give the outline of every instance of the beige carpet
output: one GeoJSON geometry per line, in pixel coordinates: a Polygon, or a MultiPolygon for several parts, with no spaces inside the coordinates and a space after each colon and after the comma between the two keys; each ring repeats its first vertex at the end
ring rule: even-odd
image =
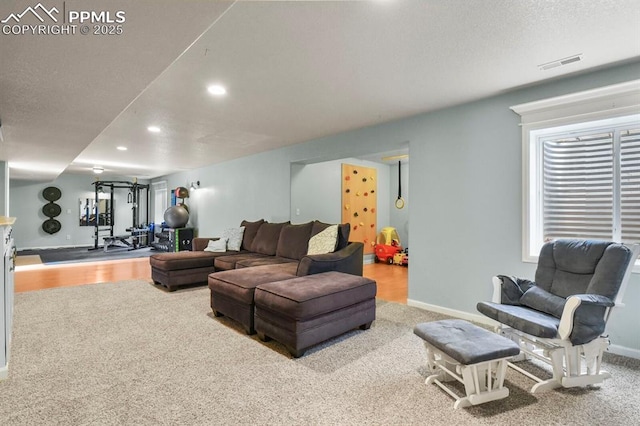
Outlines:
{"type": "Polygon", "coordinates": [[[14,341],[9,379],[0,383],[0,425],[46,424],[71,425],[131,424],[140,425],[242,424],[345,425],[378,424],[383,425],[507,425],[597,424],[620,425],[640,424],[639,395],[640,361],[608,355],[605,368],[614,374],[601,388],[553,391],[535,396],[526,392],[532,383],[510,369],[505,383],[511,390],[510,398],[454,412],[452,399],[434,385],[425,385],[424,347],[412,331],[414,324],[439,318],[431,313],[399,304],[379,302],[376,321],[369,331],[355,331],[311,350],[301,359],[293,359],[275,342],[264,343],[245,334],[230,321],[211,317],[206,287],[167,293],[142,280],[117,282],[16,294],[14,341]]]}

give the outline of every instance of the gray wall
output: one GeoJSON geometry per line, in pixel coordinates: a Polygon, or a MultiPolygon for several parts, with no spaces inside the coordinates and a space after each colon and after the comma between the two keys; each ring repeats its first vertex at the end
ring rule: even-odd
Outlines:
{"type": "MultiPolygon", "coordinates": [[[[640,62],[521,89],[487,99],[382,125],[369,127],[184,173],[168,177],[170,188],[198,178],[204,187],[196,197],[198,212],[195,224],[203,234],[216,235],[227,226],[235,226],[243,219],[290,220],[290,163],[295,162],[318,162],[393,150],[398,141],[409,141],[411,160],[409,197],[411,201],[409,212],[411,251],[409,270],[409,298],[413,301],[476,314],[475,303],[491,297],[491,277],[498,273],[533,276],[536,265],[522,262],[521,222],[522,218],[522,190],[521,135],[518,116],[508,109],[513,105],[636,79],[640,73],[640,62]]],[[[640,341],[635,325],[640,307],[640,275],[634,273],[625,298],[626,307],[613,312],[609,330],[613,344],[633,349],[640,358],[640,341]]]]}
{"type": "MultiPolygon", "coordinates": [[[[10,180],[10,214],[17,218],[14,228],[14,235],[17,249],[64,247],[65,246],[93,246],[94,226],[79,226],[79,198],[94,198],[94,177],[88,175],[62,174],[54,182],[34,182],[18,180],[10,180]],[[48,202],[42,197],[42,190],[49,186],[55,186],[61,190],[62,196],[56,203],[62,207],[62,214],[56,218],[62,224],[61,231],[50,235],[42,230],[41,225],[47,219],[40,209],[48,202]]],[[[126,234],[125,229],[132,225],[132,205],[127,203],[128,190],[124,189],[116,189],[114,196],[115,216],[115,227],[114,231],[115,235],[126,234]]],[[[132,178],[114,177],[106,177],[102,180],[117,180],[130,181],[132,178]]],[[[146,199],[140,205],[144,214],[146,199]]],[[[141,222],[145,221],[145,215],[141,214],[141,222]]],[[[141,184],[147,183],[141,180],[141,184]]]]}
{"type": "Polygon", "coordinates": [[[390,226],[390,208],[391,204],[389,190],[390,180],[389,165],[351,158],[311,164],[291,164],[291,208],[290,215],[292,223],[302,223],[314,220],[319,220],[329,223],[340,223],[342,212],[342,196],[341,192],[342,180],[341,172],[343,163],[373,168],[377,169],[377,216],[378,232],[381,227],[390,226]]]}
{"type": "Polygon", "coordinates": [[[402,246],[405,248],[409,248],[409,212],[410,208],[409,193],[409,162],[403,162],[401,168],[401,175],[402,197],[405,203],[404,208],[399,209],[394,206],[397,199],[398,183],[398,164],[390,166],[390,192],[391,196],[390,209],[390,226],[395,227],[399,235],[402,246]]]}
{"type": "MultiPolygon", "coordinates": [[[[225,228],[238,226],[242,219],[255,220],[262,218],[271,222],[291,221],[298,224],[305,220],[291,216],[291,163],[318,163],[352,158],[373,152],[382,152],[402,146],[407,142],[390,135],[388,139],[373,143],[367,143],[368,136],[366,131],[354,142],[351,133],[317,140],[249,156],[235,160],[158,178],[153,181],[166,180],[168,188],[174,188],[178,186],[188,186],[190,182],[200,180],[201,188],[192,192],[187,202],[191,211],[189,226],[196,227],[199,236],[218,236],[225,228]]],[[[388,189],[379,187],[380,199],[389,198],[388,189]]],[[[330,222],[340,221],[340,213],[337,213],[336,219],[330,222]]],[[[388,181],[388,171],[383,173],[384,179],[388,181]]],[[[378,220],[389,220],[388,215],[378,220]]],[[[338,210],[341,204],[337,200],[338,210]]]]}

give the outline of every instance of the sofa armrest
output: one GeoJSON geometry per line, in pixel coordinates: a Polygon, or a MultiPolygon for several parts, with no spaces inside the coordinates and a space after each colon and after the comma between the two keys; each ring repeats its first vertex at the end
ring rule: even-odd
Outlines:
{"type": "Polygon", "coordinates": [[[558,334],[561,339],[567,339],[570,335],[572,343],[577,344],[581,344],[586,343],[604,331],[606,320],[607,310],[616,305],[613,301],[605,296],[594,294],[576,294],[568,297],[564,308],[558,329],[558,334]]]}
{"type": "Polygon", "coordinates": [[[297,276],[303,276],[332,271],[340,272],[362,276],[363,272],[363,258],[364,244],[360,242],[350,242],[347,246],[342,249],[332,253],[305,256],[300,260],[297,272],[297,276]]]}
{"type": "Polygon", "coordinates": [[[219,237],[211,237],[209,238],[203,237],[192,238],[192,251],[205,251],[203,250],[207,247],[209,240],[214,241],[219,240],[219,237]]]}
{"type": "Polygon", "coordinates": [[[529,280],[511,276],[499,275],[494,277],[493,278],[493,284],[494,290],[492,300],[491,302],[512,305],[520,305],[519,300],[526,291],[535,284],[529,280]]]}

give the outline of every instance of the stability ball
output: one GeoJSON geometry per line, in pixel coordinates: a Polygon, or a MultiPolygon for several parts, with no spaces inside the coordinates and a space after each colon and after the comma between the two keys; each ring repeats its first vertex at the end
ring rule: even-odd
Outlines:
{"type": "Polygon", "coordinates": [[[167,225],[171,228],[180,228],[185,226],[188,222],[189,218],[189,214],[187,210],[183,207],[178,205],[170,207],[165,211],[164,216],[164,220],[167,225]]]}

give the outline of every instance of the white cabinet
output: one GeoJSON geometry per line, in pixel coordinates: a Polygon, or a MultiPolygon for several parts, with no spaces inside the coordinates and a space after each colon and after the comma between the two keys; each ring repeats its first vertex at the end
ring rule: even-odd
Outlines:
{"type": "Polygon", "coordinates": [[[8,378],[8,366],[10,358],[10,350],[12,329],[14,291],[14,271],[15,249],[12,233],[12,226],[15,219],[0,216],[0,251],[3,255],[3,259],[0,274],[0,380],[8,378]]]}

